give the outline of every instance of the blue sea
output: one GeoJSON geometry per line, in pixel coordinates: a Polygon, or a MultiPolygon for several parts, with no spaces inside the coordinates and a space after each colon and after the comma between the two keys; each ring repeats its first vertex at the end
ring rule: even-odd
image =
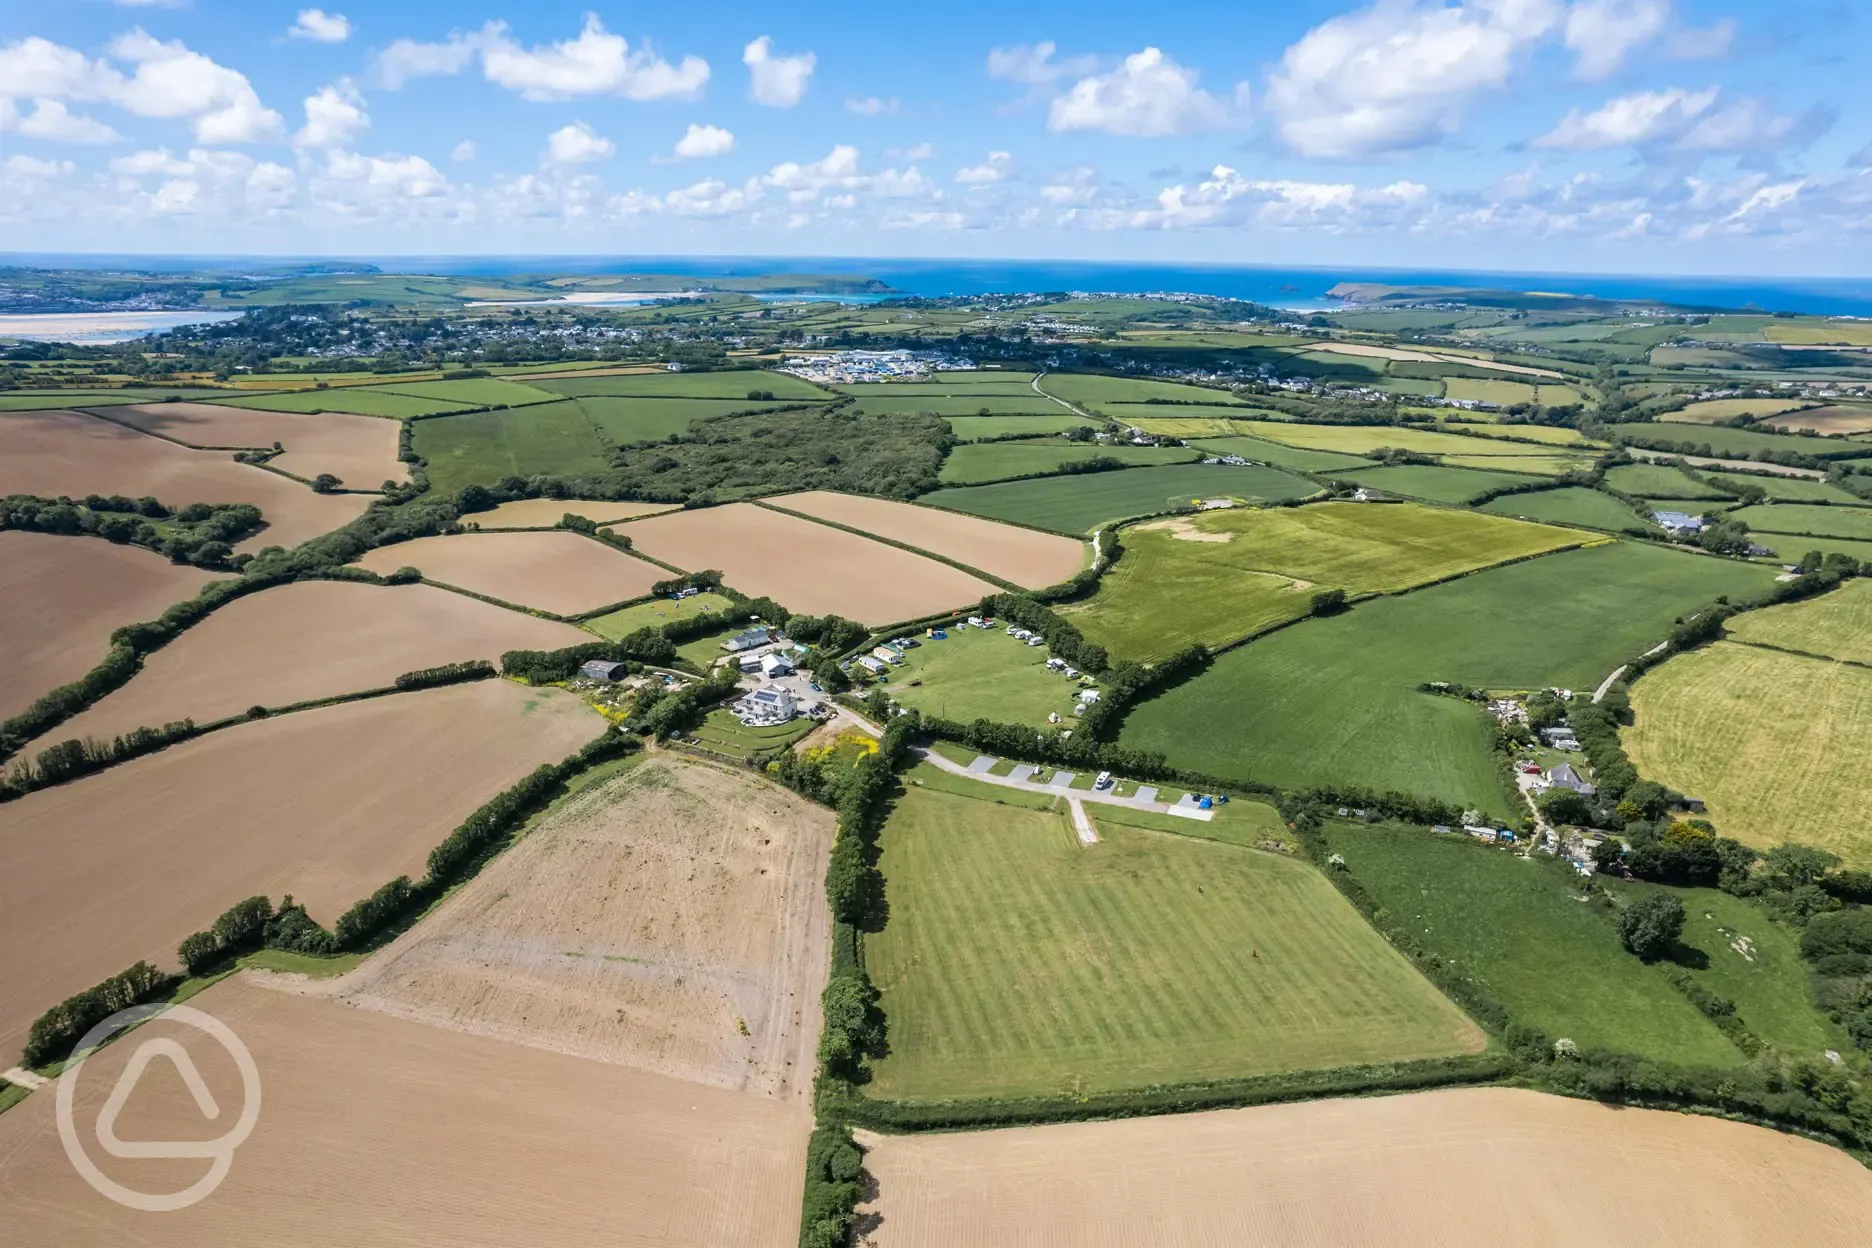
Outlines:
{"type": "MultiPolygon", "coordinates": [[[[1714,276],[1709,277],[1360,267],[1295,267],[1056,261],[903,259],[838,257],[542,256],[360,256],[347,258],[392,272],[492,277],[531,274],[657,273],[683,277],[713,277],[770,274],[846,275],[881,279],[899,293],[931,297],[1034,291],[1183,292],[1242,299],[1295,310],[1315,310],[1337,306],[1324,293],[1340,282],[1455,286],[1568,293],[1700,307],[1872,316],[1872,277],[1830,279],[1714,276]]],[[[248,267],[256,273],[294,263],[341,264],[332,257],[151,257],[58,255],[0,256],[0,262],[57,267],[135,267],[168,271],[248,267]]],[[[877,296],[845,296],[848,302],[870,302],[877,296]]]]}

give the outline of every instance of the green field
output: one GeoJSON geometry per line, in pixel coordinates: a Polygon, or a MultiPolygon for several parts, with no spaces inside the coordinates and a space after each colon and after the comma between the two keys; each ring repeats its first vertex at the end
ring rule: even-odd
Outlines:
{"type": "Polygon", "coordinates": [[[1795,562],[1810,551],[1817,550],[1823,554],[1840,552],[1864,563],[1872,563],[1872,542],[1822,537],[1783,535],[1763,532],[1751,535],[1753,540],[1777,552],[1777,557],[1787,562],[1795,562]]]}
{"type": "Polygon", "coordinates": [[[1401,465],[1392,467],[1378,467],[1329,474],[1335,477],[1353,481],[1383,492],[1455,505],[1466,503],[1487,491],[1522,484],[1534,479],[1526,475],[1491,472],[1482,470],[1426,465],[1401,465]]]}
{"type": "Polygon", "coordinates": [[[1667,635],[1676,619],[1724,594],[1741,599],[1772,585],[1773,569],[1621,542],[1549,555],[1398,596],[1358,604],[1342,616],[1302,622],[1222,655],[1207,672],[1137,706],[1127,717],[1120,739],[1125,746],[1164,751],[1175,765],[1294,788],[1347,784],[1436,796],[1506,818],[1521,808],[1502,791],[1482,713],[1469,703],[1415,692],[1420,681],[1448,680],[1491,689],[1526,690],[1552,685],[1591,689],[1612,669],[1667,635]]]}
{"type": "Polygon", "coordinates": [[[1769,499],[1781,502],[1819,502],[1856,504],[1864,501],[1847,491],[1823,481],[1797,477],[1717,472],[1701,472],[1703,476],[1725,488],[1740,489],[1752,486],[1763,490],[1769,499]]]}
{"type": "Polygon", "coordinates": [[[1247,436],[1202,438],[1191,444],[1208,453],[1216,455],[1235,455],[1279,468],[1302,472],[1332,473],[1336,470],[1368,468],[1374,466],[1371,460],[1361,457],[1331,452],[1302,449],[1247,436]]]}
{"type": "Polygon", "coordinates": [[[1536,393],[1534,386],[1523,382],[1451,376],[1444,381],[1445,396],[1451,399],[1479,401],[1501,407],[1534,402],[1536,393]]]}
{"type": "Polygon", "coordinates": [[[527,407],[446,417],[415,422],[411,433],[413,450],[427,460],[432,489],[449,494],[471,483],[491,484],[506,476],[546,473],[565,475],[600,472],[609,466],[609,452],[578,403],[569,400],[527,407]]]}
{"type": "Polygon", "coordinates": [[[1729,496],[1693,480],[1676,468],[1653,464],[1637,463],[1612,467],[1605,475],[1605,485],[1619,492],[1650,499],[1722,499],[1729,496]]]}
{"type": "Polygon", "coordinates": [[[959,370],[934,372],[919,380],[843,384],[835,387],[839,392],[859,397],[887,397],[891,395],[959,395],[997,393],[1007,394],[1032,393],[1031,382],[1034,374],[1024,370],[959,370]]]}
{"type": "Polygon", "coordinates": [[[1733,517],[1746,523],[1751,529],[1771,533],[1810,534],[1872,541],[1872,509],[1819,506],[1807,504],[1776,504],[1745,507],[1732,513],[1733,517]]]}
{"type": "Polygon", "coordinates": [[[1062,434],[1074,428],[1094,427],[1087,419],[1060,412],[1056,415],[966,416],[950,417],[948,423],[957,437],[965,441],[1021,435],[1041,436],[1062,434]]]}
{"type": "MultiPolygon", "coordinates": [[[[1085,374],[1048,373],[1039,380],[1041,391],[1088,409],[1099,409],[1117,403],[1145,403],[1152,399],[1211,404],[1234,402],[1236,398],[1229,391],[1170,382],[1085,374]]],[[[1173,408],[1166,408],[1157,414],[1172,416],[1177,414],[1173,408]]]]}
{"type": "Polygon", "coordinates": [[[1046,669],[1047,647],[1030,647],[1005,634],[1002,629],[983,630],[957,626],[949,629],[946,641],[923,638],[921,645],[906,652],[905,663],[892,672],[888,686],[891,696],[903,704],[938,716],[966,723],[978,718],[1043,726],[1050,712],[1069,720],[1079,685],[1046,669]]]}
{"type": "Polygon", "coordinates": [[[693,731],[691,744],[712,753],[736,760],[747,760],[757,754],[787,747],[810,733],[817,722],[806,718],[799,718],[782,725],[752,728],[744,727],[727,709],[718,709],[708,713],[701,725],[693,731]]]}
{"type": "Polygon", "coordinates": [[[721,594],[706,592],[678,600],[664,598],[641,603],[583,621],[583,626],[608,639],[618,640],[644,627],[657,627],[700,614],[723,611],[734,605],[732,600],[721,594]]]}
{"type": "Polygon", "coordinates": [[[1492,455],[1480,456],[1445,455],[1440,458],[1445,466],[1473,468],[1488,471],[1507,471],[1525,475],[1546,476],[1552,477],[1590,468],[1592,462],[1582,455],[1518,455],[1512,458],[1492,455]]]}
{"type": "Polygon", "coordinates": [[[1242,433],[1307,449],[1361,455],[1383,448],[1401,449],[1426,454],[1503,457],[1548,456],[1554,453],[1550,446],[1399,426],[1314,425],[1289,422],[1242,422],[1242,433]]]}
{"type": "Polygon", "coordinates": [[[989,393],[958,396],[919,395],[866,397],[858,400],[857,409],[868,414],[894,415],[927,412],[950,417],[980,415],[985,408],[988,414],[1016,414],[1070,416],[1071,414],[1047,397],[1029,391],[1010,394],[989,393]]]}
{"type": "Polygon", "coordinates": [[[1436,1056],[1479,1050],[1482,1034],[1369,927],[1310,866],[1279,855],[1105,823],[1097,846],[1081,846],[1063,813],[1030,810],[912,786],[898,802],[879,839],[891,914],[884,930],[866,941],[866,962],[889,1023],[890,1055],[876,1063],[870,1094],[893,1099],[1075,1095],[1104,1090],[1436,1056]]]}
{"type": "Polygon", "coordinates": [[[1610,913],[1578,901],[1579,889],[1571,871],[1550,861],[1530,861],[1496,847],[1416,829],[1332,824],[1326,829],[1329,846],[1346,859],[1350,874],[1386,912],[1385,922],[1456,968],[1480,994],[1500,1004],[1514,1021],[1585,1047],[1612,1048],[1659,1061],[1700,1065],[1740,1065],[1745,1057],[1667,981],[1662,971],[1639,961],[1621,948],[1610,913]]]}
{"type": "Polygon", "coordinates": [[[1872,760],[1872,669],[1729,641],[1673,656],[1632,686],[1634,724],[1621,735],[1628,754],[1642,775],[1707,802],[1708,817],[1723,834],[1763,849],[1790,839],[1828,849],[1855,866],[1872,866],[1872,809],[1866,805],[1864,776],[1872,760]]]}
{"type": "Polygon", "coordinates": [[[1568,486],[1556,489],[1500,497],[1482,505],[1482,510],[1549,524],[1578,525],[1599,529],[1618,531],[1630,527],[1650,527],[1619,500],[1601,492],[1585,487],[1568,486]]]}
{"type": "Polygon", "coordinates": [[[918,501],[972,514],[1073,535],[1085,534],[1103,522],[1166,511],[1200,498],[1235,497],[1251,501],[1270,502],[1305,497],[1319,490],[1313,483],[1270,468],[1191,465],[1174,465],[1011,482],[970,488],[942,489],[923,496],[918,501]]]}
{"type": "Polygon", "coordinates": [[[47,410],[163,401],[169,398],[197,401],[214,399],[227,392],[180,389],[126,389],[107,390],[77,390],[0,391],[0,411],[47,410]]]}
{"type": "Polygon", "coordinates": [[[1785,398],[1729,398],[1691,403],[1681,409],[1661,414],[1658,419],[1667,423],[1712,424],[1742,416],[1759,417],[1772,416],[1808,405],[1808,401],[1785,398]]]}
{"type": "Polygon", "coordinates": [[[723,371],[639,374],[601,377],[583,376],[537,380],[527,384],[568,397],[603,396],[627,396],[651,398],[694,398],[745,400],[755,391],[771,392],[778,401],[829,401],[834,395],[795,376],[760,370],[729,370],[723,371]]]}
{"type": "Polygon", "coordinates": [[[970,485],[1054,472],[1064,465],[1102,458],[1113,458],[1128,465],[1157,466],[1198,459],[1198,451],[1175,447],[1102,446],[1094,444],[1043,441],[963,444],[954,448],[945,460],[938,479],[946,485],[970,485]]]}
{"type": "Polygon", "coordinates": [[[361,387],[331,387],[333,388],[216,399],[218,404],[249,409],[291,412],[338,412],[401,420],[460,410],[480,405],[436,398],[427,398],[361,387]]]}
{"type": "Polygon", "coordinates": [[[1863,456],[1869,449],[1865,445],[1834,439],[1775,434],[1721,426],[1690,427],[1654,424],[1619,425],[1618,433],[1641,446],[1653,441],[1695,444],[1699,449],[1707,443],[1713,456],[1746,459],[1758,451],[1787,452],[1824,459],[1863,456]]]}
{"type": "Polygon", "coordinates": [[[1872,666],[1872,581],[1856,578],[1821,596],[1794,603],[1782,604],[1733,616],[1726,624],[1727,634],[1736,640],[1800,651],[1807,654],[1850,660],[1872,666]]]}
{"type": "Polygon", "coordinates": [[[384,392],[407,395],[465,406],[520,406],[554,401],[557,396],[552,392],[525,384],[494,378],[477,378],[464,380],[397,383],[376,387],[384,392]]]}
{"type": "Polygon", "coordinates": [[[749,401],[745,399],[723,400],[680,398],[586,396],[573,400],[612,441],[620,445],[665,439],[673,434],[686,433],[697,420],[748,412],[768,411],[785,404],[749,401]]]}
{"type": "Polygon", "coordinates": [[[1087,637],[1121,657],[1141,661],[1161,659],[1198,641],[1214,647],[1307,613],[1315,591],[1336,588],[1354,594],[1395,592],[1447,576],[1589,540],[1577,531],[1549,528],[1474,513],[1401,504],[1330,502],[1293,508],[1217,511],[1134,526],[1123,531],[1124,553],[1088,601],[1061,608],[1087,637]]]}

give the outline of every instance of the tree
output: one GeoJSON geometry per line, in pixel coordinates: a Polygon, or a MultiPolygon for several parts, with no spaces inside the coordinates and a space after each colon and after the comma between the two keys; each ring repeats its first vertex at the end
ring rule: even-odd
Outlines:
{"type": "Polygon", "coordinates": [[[1583,795],[1569,788],[1554,785],[1536,800],[1540,810],[1550,823],[1582,825],[1590,823],[1593,817],[1593,806],[1583,795]]]}
{"type": "Polygon", "coordinates": [[[1664,956],[1674,948],[1681,935],[1685,921],[1685,912],[1681,900],[1672,893],[1654,892],[1635,900],[1620,913],[1616,923],[1620,941],[1627,950],[1645,961],[1653,961],[1664,956]]]}
{"type": "Polygon", "coordinates": [[[1767,851],[1762,860],[1771,877],[1774,886],[1791,890],[1820,883],[1830,869],[1839,863],[1839,857],[1820,848],[1790,843],[1785,843],[1767,851]]]}
{"type": "Polygon", "coordinates": [[[1591,850],[1591,857],[1596,869],[1601,872],[1613,870],[1621,864],[1624,851],[1624,844],[1617,837],[1608,837],[1591,850]]]}
{"type": "Polygon", "coordinates": [[[1311,613],[1316,616],[1323,616],[1335,614],[1346,609],[1346,590],[1335,588],[1314,593],[1311,599],[1311,613]]]}
{"type": "Polygon", "coordinates": [[[324,493],[332,492],[342,485],[341,479],[330,473],[322,473],[317,475],[312,482],[312,488],[315,492],[324,493]]]}

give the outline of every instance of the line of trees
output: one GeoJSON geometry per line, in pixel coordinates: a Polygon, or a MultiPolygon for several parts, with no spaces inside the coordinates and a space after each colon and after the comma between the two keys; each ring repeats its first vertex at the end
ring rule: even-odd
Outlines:
{"type": "Polygon", "coordinates": [[[246,559],[233,553],[232,545],[259,531],[263,523],[262,512],[251,504],[192,504],[173,511],[155,499],[91,494],[81,500],[14,494],[0,501],[0,528],[53,534],[98,536],[117,544],[138,545],[177,562],[213,569],[237,569],[246,559]]]}
{"type": "Polygon", "coordinates": [[[196,735],[198,731],[192,718],[169,722],[159,728],[139,727],[106,743],[91,739],[69,739],[42,750],[32,760],[19,762],[0,783],[0,802],[11,800],[34,790],[58,784],[161,749],[196,735]]]}

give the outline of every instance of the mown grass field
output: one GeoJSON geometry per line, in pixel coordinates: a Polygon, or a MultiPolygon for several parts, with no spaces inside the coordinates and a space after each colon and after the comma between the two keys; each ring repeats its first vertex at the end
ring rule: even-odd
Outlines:
{"type": "Polygon", "coordinates": [[[1359,455],[1383,448],[1403,449],[1428,454],[1503,457],[1552,455],[1551,447],[1526,443],[1397,426],[1351,426],[1315,425],[1287,422],[1243,421],[1241,431],[1250,435],[1303,448],[1359,455]]]}
{"type": "Polygon", "coordinates": [[[1535,476],[1558,476],[1569,472],[1583,470],[1590,466],[1591,460],[1581,455],[1518,455],[1507,457],[1492,455],[1473,456],[1459,455],[1443,455],[1440,462],[1446,466],[1471,468],[1492,471],[1506,471],[1535,476]]]}
{"type": "Polygon", "coordinates": [[[1685,427],[1661,425],[1624,425],[1619,430],[1641,444],[1654,439],[1674,443],[1708,444],[1714,457],[1747,458],[1757,451],[1781,451],[1825,459],[1854,457],[1866,453],[1863,445],[1838,440],[1786,435],[1720,426],[1685,427]]]}
{"type": "Polygon", "coordinates": [[[1775,504],[1742,508],[1731,514],[1752,528],[1767,533],[1810,534],[1872,541],[1872,509],[1791,504],[1775,504]]]}
{"type": "Polygon", "coordinates": [[[1362,457],[1323,451],[1307,450],[1248,436],[1204,437],[1191,444],[1208,453],[1218,455],[1234,455],[1292,471],[1330,473],[1336,470],[1368,468],[1375,466],[1371,460],[1362,457]]]}
{"type": "Polygon", "coordinates": [[[1823,554],[1835,552],[1848,555],[1862,562],[1872,562],[1872,542],[1822,537],[1781,535],[1770,533],[1753,534],[1753,540],[1776,551],[1778,558],[1791,562],[1797,560],[1809,551],[1818,550],[1823,554]]]}
{"type": "Polygon", "coordinates": [[[163,401],[168,398],[177,398],[193,401],[207,401],[215,399],[225,392],[184,388],[160,389],[125,388],[105,390],[85,390],[71,389],[0,392],[0,411],[51,410],[163,401]]]}
{"type": "Polygon", "coordinates": [[[1631,527],[1647,527],[1648,523],[1618,500],[1602,492],[1585,487],[1563,487],[1556,489],[1500,497],[1481,505],[1481,510],[1549,524],[1574,525],[1616,531],[1631,527]]]}
{"type": "Polygon", "coordinates": [[[1627,753],[1643,775],[1706,801],[1710,819],[1723,834],[1764,849],[1790,839],[1830,849],[1855,866],[1872,865],[1872,808],[1866,804],[1865,773],[1872,760],[1872,669],[1724,640],[1707,647],[1673,657],[1632,686],[1634,725],[1622,734],[1627,753]]]}
{"type": "MultiPolygon", "coordinates": [[[[1229,391],[1171,382],[1086,374],[1048,373],[1039,379],[1040,390],[1089,410],[1117,403],[1145,403],[1152,399],[1211,404],[1233,402],[1236,398],[1229,391]]],[[[1174,415],[1174,411],[1164,411],[1163,415],[1174,415]]]]}
{"type": "Polygon", "coordinates": [[[1745,1056],[1666,981],[1662,972],[1639,961],[1621,948],[1610,913],[1580,902],[1572,873],[1550,861],[1523,860],[1513,853],[1471,841],[1411,828],[1333,823],[1326,828],[1329,846],[1346,859],[1350,874],[1387,913],[1387,921],[1455,967],[1482,994],[1500,1004],[1515,1021],[1585,1047],[1609,1047],[1660,1061],[1706,1065],[1741,1065],[1745,1056]]]}
{"type": "Polygon", "coordinates": [[[1727,634],[1736,640],[1800,651],[1808,654],[1872,664],[1872,580],[1854,579],[1823,595],[1800,602],[1778,605],[1734,616],[1726,625],[1727,634]]]}
{"type": "Polygon", "coordinates": [[[1082,416],[1074,416],[1062,411],[1056,406],[1053,410],[1059,414],[1055,416],[950,416],[948,425],[963,442],[972,442],[982,438],[1005,438],[1017,434],[1039,436],[1052,433],[1064,433],[1069,429],[1091,428],[1093,423],[1082,416]]]}
{"type": "Polygon", "coordinates": [[[1110,458],[1132,466],[1159,466],[1198,459],[1198,451],[1176,447],[1101,446],[1089,443],[1010,441],[1006,442],[965,444],[954,448],[944,462],[938,479],[946,485],[971,485],[1052,472],[1067,464],[1110,458]]]}
{"type": "Polygon", "coordinates": [[[603,396],[624,396],[648,398],[691,398],[747,401],[752,392],[770,392],[779,401],[830,401],[835,395],[792,375],[760,370],[723,370],[703,372],[660,373],[601,377],[571,377],[537,380],[527,384],[568,397],[603,396]]]}
{"type": "Polygon", "coordinates": [[[557,396],[553,392],[522,383],[493,378],[403,383],[391,383],[377,388],[384,392],[407,395],[464,406],[518,406],[550,402],[557,396]]]}
{"type": "Polygon", "coordinates": [[[1046,669],[1047,647],[1030,647],[997,629],[987,630],[953,627],[944,641],[923,638],[921,646],[907,651],[905,663],[891,672],[887,687],[893,699],[931,714],[966,723],[978,718],[1043,726],[1050,712],[1069,720],[1079,685],[1046,669]]]}
{"type": "Polygon", "coordinates": [[[1406,504],[1375,505],[1339,502],[1284,508],[1208,512],[1130,527],[1123,532],[1124,553],[1089,600],[1062,608],[1085,635],[1118,656],[1141,661],[1160,659],[1197,641],[1214,647],[1308,612],[1315,591],[1340,588],[1351,594],[1397,591],[1454,574],[1590,540],[1580,533],[1471,513],[1406,504]]]}
{"type": "Polygon", "coordinates": [[[1560,552],[1410,593],[1357,604],[1342,616],[1300,622],[1221,656],[1208,671],[1136,707],[1127,717],[1119,740],[1127,746],[1164,751],[1175,765],[1296,788],[1340,784],[1437,796],[1507,818],[1523,808],[1502,790],[1482,713],[1470,704],[1416,692],[1419,682],[1449,680],[1492,689],[1593,688],[1611,669],[1665,637],[1677,618],[1724,595],[1742,598],[1772,585],[1773,569],[1617,541],[1585,550],[1560,552]]]}
{"type": "Polygon", "coordinates": [[[394,419],[407,419],[479,406],[475,404],[355,387],[333,387],[326,389],[215,399],[218,404],[249,409],[291,412],[338,412],[394,419]]]}
{"type": "Polygon", "coordinates": [[[609,452],[578,403],[568,400],[522,408],[475,413],[418,421],[412,427],[412,448],[427,460],[432,489],[449,494],[471,483],[490,484],[506,476],[545,473],[572,475],[601,472],[609,465],[609,452]]]}
{"type": "Polygon", "coordinates": [[[1264,503],[1309,496],[1320,488],[1308,481],[1271,468],[1189,464],[1139,468],[934,491],[919,498],[920,502],[980,516],[1076,535],[1088,533],[1103,522],[1166,511],[1202,498],[1231,497],[1264,503]]]}
{"type": "Polygon", "coordinates": [[[623,608],[617,611],[583,621],[583,626],[608,639],[618,640],[644,627],[657,627],[700,614],[723,611],[733,605],[732,600],[717,593],[702,593],[680,600],[658,599],[623,608]]]}
{"type": "Polygon", "coordinates": [[[1729,496],[1693,480],[1678,469],[1659,465],[1638,463],[1613,467],[1605,475],[1605,485],[1620,492],[1644,498],[1669,499],[1721,499],[1729,496]]]}
{"type": "Polygon", "coordinates": [[[1781,398],[1729,398],[1694,402],[1679,410],[1662,414],[1658,419],[1670,423],[1712,424],[1742,416],[1759,417],[1773,416],[1803,406],[1804,400],[1781,398]]]}
{"type": "Polygon", "coordinates": [[[1465,503],[1488,491],[1526,483],[1534,479],[1526,475],[1494,472],[1474,469],[1414,464],[1389,467],[1374,467],[1330,474],[1386,493],[1457,505],[1465,503]]]}
{"type": "Polygon", "coordinates": [[[1766,474],[1761,475],[1719,472],[1704,472],[1700,474],[1721,487],[1739,490],[1751,486],[1764,490],[1768,499],[1780,502],[1817,502],[1854,504],[1864,502],[1857,496],[1826,482],[1805,478],[1766,474]]]}
{"type": "Polygon", "coordinates": [[[1470,1052],[1482,1048],[1482,1034],[1370,928],[1313,868],[1282,856],[1106,823],[1097,846],[1081,846],[1063,813],[1029,810],[913,787],[898,801],[880,837],[881,860],[891,907],[888,925],[865,943],[868,967],[890,1025],[891,1055],[878,1062],[869,1094],[900,1099],[1054,1095],[1470,1052]]]}
{"type": "Polygon", "coordinates": [[[1468,400],[1489,403],[1499,407],[1506,407],[1519,403],[1529,403],[1535,401],[1536,393],[1534,386],[1523,382],[1451,376],[1444,380],[1445,397],[1458,400],[1468,400]]]}

